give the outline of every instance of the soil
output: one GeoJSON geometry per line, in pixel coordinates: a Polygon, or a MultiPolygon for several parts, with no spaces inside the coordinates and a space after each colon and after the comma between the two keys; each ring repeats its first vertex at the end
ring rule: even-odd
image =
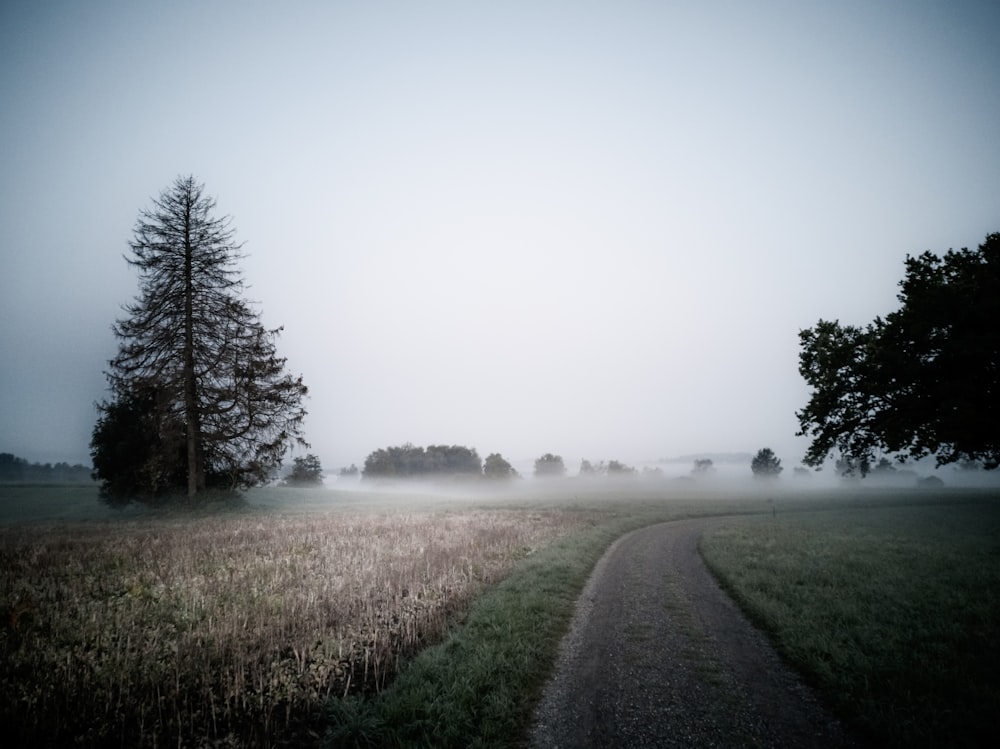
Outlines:
{"type": "Polygon", "coordinates": [[[638,530],[617,540],[598,563],[578,603],[571,629],[563,642],[555,675],[546,687],[530,737],[531,747],[579,749],[586,747],[859,747],[776,653],[764,635],[754,627],[718,585],[697,551],[700,535],[718,519],[694,519],[661,524],[638,530]]]}

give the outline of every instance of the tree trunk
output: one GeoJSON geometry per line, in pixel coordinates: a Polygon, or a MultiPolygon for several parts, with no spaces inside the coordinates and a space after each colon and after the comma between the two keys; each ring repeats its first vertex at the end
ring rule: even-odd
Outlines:
{"type": "Polygon", "coordinates": [[[194,354],[194,313],[193,250],[191,239],[191,204],[186,205],[184,242],[185,260],[184,271],[185,275],[184,350],[184,390],[188,475],[188,498],[194,499],[198,491],[204,488],[204,479],[201,461],[201,438],[198,411],[194,354]]]}

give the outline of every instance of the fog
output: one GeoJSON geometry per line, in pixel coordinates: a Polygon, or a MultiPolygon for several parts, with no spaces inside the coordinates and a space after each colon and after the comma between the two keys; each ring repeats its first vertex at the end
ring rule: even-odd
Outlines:
{"type": "Polygon", "coordinates": [[[783,461],[785,483],[807,448],[794,416],[809,394],[797,371],[798,331],[823,318],[861,325],[892,310],[906,254],[974,245],[1000,226],[1000,46],[1000,7],[993,3],[575,2],[302,2],[280,5],[179,2],[155,7],[98,0],[87,3],[2,3],[0,11],[0,122],[4,166],[0,189],[0,449],[36,462],[88,462],[88,444],[115,344],[109,326],[139,289],[123,258],[138,213],[180,174],[195,174],[245,242],[244,278],[267,326],[285,326],[277,349],[311,389],[304,435],[328,472],[363,461],[375,449],[402,444],[456,444],[502,454],[523,473],[546,451],[562,455],[572,476],[581,461],[616,459],[639,468],[698,451],[751,453],[768,445],[783,461]]]}
{"type": "Polygon", "coordinates": [[[695,471],[692,460],[676,459],[629,467],[635,472],[624,474],[582,475],[578,463],[568,464],[565,476],[543,477],[535,475],[531,465],[516,466],[520,476],[507,480],[442,475],[417,478],[351,476],[330,474],[324,476],[321,494],[314,497],[320,507],[329,507],[352,501],[370,502],[374,496],[394,505],[406,497],[466,500],[521,500],[529,504],[554,500],[572,501],[583,500],[604,503],[618,499],[645,499],[654,502],[686,498],[717,499],[766,499],[786,496],[805,497],[814,494],[829,498],[841,496],[859,500],[870,494],[905,489],[932,493],[942,487],[966,489],[995,489],[1000,487],[1000,475],[993,471],[963,469],[953,465],[937,467],[933,459],[893,465],[891,471],[871,473],[864,478],[839,475],[831,466],[819,471],[799,467],[785,468],[775,477],[755,477],[750,467],[751,455],[742,460],[735,456],[714,462],[706,472],[695,471]]]}

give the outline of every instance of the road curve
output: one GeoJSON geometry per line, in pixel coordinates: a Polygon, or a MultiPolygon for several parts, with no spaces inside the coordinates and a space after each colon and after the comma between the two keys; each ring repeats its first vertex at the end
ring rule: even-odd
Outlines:
{"type": "Polygon", "coordinates": [[[630,533],[614,543],[598,563],[579,600],[570,631],[562,643],[558,664],[536,712],[529,745],[541,749],[599,747],[741,747],[808,748],[857,746],[781,660],[768,642],[716,583],[698,553],[698,540],[705,529],[722,520],[701,518],[658,524],[630,533]]]}

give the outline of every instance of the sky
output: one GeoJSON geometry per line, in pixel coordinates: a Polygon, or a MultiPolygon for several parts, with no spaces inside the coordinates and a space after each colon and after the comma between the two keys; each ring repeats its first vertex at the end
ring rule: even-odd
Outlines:
{"type": "Polygon", "coordinates": [[[976,246],[1000,227],[1000,6],[994,2],[610,2],[147,2],[3,0],[0,11],[0,449],[35,462],[89,462],[89,441],[116,346],[110,326],[140,289],[124,258],[138,214],[180,175],[195,175],[244,243],[243,277],[267,327],[284,326],[277,350],[310,388],[304,437],[328,472],[363,460],[377,448],[403,444],[462,444],[524,465],[547,451],[564,456],[572,472],[582,458],[637,464],[701,452],[751,452],[768,445],[791,468],[808,447],[795,418],[810,394],[798,371],[798,332],[825,318],[858,325],[894,310],[906,254],[976,246]]]}

